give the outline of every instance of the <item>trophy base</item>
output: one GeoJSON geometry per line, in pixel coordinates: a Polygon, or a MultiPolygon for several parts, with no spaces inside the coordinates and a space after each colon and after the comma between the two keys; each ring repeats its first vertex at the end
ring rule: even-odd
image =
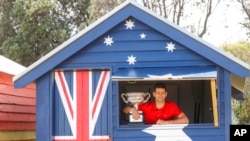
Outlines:
{"type": "Polygon", "coordinates": [[[137,125],[135,126],[141,125],[145,125],[145,123],[143,122],[130,122],[126,124],[129,126],[134,126],[137,125]]]}
{"type": "Polygon", "coordinates": [[[140,117],[138,120],[133,119],[132,114],[133,113],[129,113],[129,123],[127,124],[144,124],[144,119],[142,111],[139,111],[140,117]]]}

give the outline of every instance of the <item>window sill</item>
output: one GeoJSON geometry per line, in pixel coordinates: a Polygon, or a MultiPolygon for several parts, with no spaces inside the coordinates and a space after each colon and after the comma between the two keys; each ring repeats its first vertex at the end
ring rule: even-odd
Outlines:
{"type": "Polygon", "coordinates": [[[188,129],[203,128],[218,128],[219,126],[215,127],[213,123],[201,123],[197,124],[176,124],[160,125],[153,124],[153,125],[140,124],[124,125],[120,125],[118,126],[118,130],[141,130],[146,128],[150,128],[150,130],[159,130],[168,129],[166,130],[175,129],[181,129],[186,128],[186,129],[190,128],[188,129]]]}

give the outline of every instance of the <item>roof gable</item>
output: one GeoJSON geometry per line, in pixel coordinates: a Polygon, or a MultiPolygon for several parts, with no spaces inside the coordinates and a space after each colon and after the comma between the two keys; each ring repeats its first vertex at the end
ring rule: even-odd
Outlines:
{"type": "Polygon", "coordinates": [[[250,76],[250,71],[249,65],[243,62],[238,59],[228,55],[219,49],[206,42],[192,34],[184,30],[163,18],[141,6],[136,3],[129,1],[127,1],[122,4],[100,19],[94,23],[89,27],[83,30],[73,37],[62,44],[42,58],[30,66],[22,73],[14,77],[15,87],[23,87],[28,84],[35,80],[61,63],[77,52],[85,47],[93,41],[97,39],[104,34],[120,23],[124,21],[131,16],[139,20],[155,30],[168,37],[179,42],[179,43],[184,45],[191,50],[197,53],[220,66],[241,77],[250,76]]]}
{"type": "Polygon", "coordinates": [[[92,41],[92,42],[62,63],[55,68],[68,68],[74,66],[74,64],[82,64],[82,66],[89,66],[96,67],[97,63],[100,67],[107,66],[138,67],[158,67],[162,65],[171,67],[178,66],[183,66],[199,64],[208,65],[215,65],[200,55],[192,51],[183,45],[178,43],[178,41],[172,39],[156,30],[155,30],[139,20],[131,16],[125,20],[121,22],[110,30],[108,31],[97,39],[92,41]],[[136,63],[130,64],[128,62],[128,57],[132,55],[136,58],[136,63]]]}

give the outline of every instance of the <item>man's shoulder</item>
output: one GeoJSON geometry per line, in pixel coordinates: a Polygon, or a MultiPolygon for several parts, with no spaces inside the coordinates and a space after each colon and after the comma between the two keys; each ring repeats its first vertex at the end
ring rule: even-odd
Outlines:
{"type": "Polygon", "coordinates": [[[155,105],[155,101],[150,101],[152,102],[144,102],[140,103],[140,106],[150,106],[155,105]]]}
{"type": "Polygon", "coordinates": [[[168,100],[164,102],[168,105],[177,105],[176,102],[168,100]]]}

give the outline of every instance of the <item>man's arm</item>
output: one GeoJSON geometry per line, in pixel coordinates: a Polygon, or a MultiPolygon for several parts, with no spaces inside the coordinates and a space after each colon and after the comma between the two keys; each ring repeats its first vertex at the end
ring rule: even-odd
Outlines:
{"type": "Polygon", "coordinates": [[[131,106],[126,106],[123,110],[124,113],[127,114],[132,113],[132,115],[133,119],[137,120],[140,119],[140,115],[137,109],[131,106]]]}
{"type": "Polygon", "coordinates": [[[188,124],[189,123],[189,119],[188,118],[185,114],[185,113],[182,112],[176,119],[170,120],[160,120],[160,119],[155,123],[159,125],[170,124],[188,124]]]}

